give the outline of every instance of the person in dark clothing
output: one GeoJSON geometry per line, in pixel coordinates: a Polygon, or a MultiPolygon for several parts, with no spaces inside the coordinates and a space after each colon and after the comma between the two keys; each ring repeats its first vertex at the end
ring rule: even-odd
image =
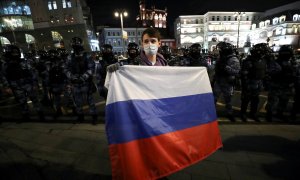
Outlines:
{"type": "Polygon", "coordinates": [[[105,44],[101,47],[102,55],[102,59],[100,60],[96,70],[96,82],[99,95],[105,99],[106,99],[107,95],[107,91],[106,87],[104,87],[105,80],[107,72],[106,70],[108,66],[117,62],[119,61],[115,58],[113,51],[113,47],[109,44],[105,44]]]}
{"type": "Polygon", "coordinates": [[[247,121],[247,108],[249,103],[251,104],[249,117],[254,120],[258,122],[260,121],[257,115],[259,100],[259,95],[263,89],[263,84],[266,74],[267,66],[267,62],[266,58],[270,55],[271,50],[266,43],[261,43],[254,45],[250,51],[251,55],[247,57],[243,62],[242,60],[241,75],[242,90],[241,99],[241,121],[247,121]]]}
{"type": "Polygon", "coordinates": [[[285,109],[286,110],[289,99],[292,97],[293,89],[295,84],[294,83],[296,76],[296,69],[294,65],[293,64],[293,60],[294,56],[293,53],[293,49],[288,45],[284,45],[280,47],[278,57],[275,62],[279,65],[277,68],[273,68],[274,73],[272,77],[271,77],[269,90],[268,97],[268,102],[266,106],[266,120],[268,121],[272,121],[273,112],[275,111],[277,112],[277,116],[280,120],[285,121],[289,120],[284,116],[285,109]]]}
{"type": "Polygon", "coordinates": [[[217,48],[219,51],[220,57],[216,62],[215,70],[215,74],[213,82],[213,91],[216,103],[218,99],[221,94],[223,94],[224,99],[225,103],[226,113],[227,116],[230,121],[235,122],[235,118],[233,114],[231,100],[234,90],[234,86],[235,78],[239,75],[240,71],[240,65],[239,60],[235,54],[234,51],[233,45],[229,43],[223,42],[221,42],[217,44],[217,48]]]}
{"type": "Polygon", "coordinates": [[[136,58],[139,56],[140,52],[138,44],[137,44],[133,42],[132,42],[128,44],[127,52],[128,54],[128,58],[124,60],[120,60],[119,62],[124,65],[139,65],[139,58],[136,58]]]}
{"type": "Polygon", "coordinates": [[[34,108],[37,112],[40,120],[44,120],[44,114],[40,103],[38,97],[38,79],[37,75],[32,67],[30,63],[21,58],[21,52],[19,47],[15,45],[10,45],[6,47],[5,55],[4,53],[5,60],[2,64],[0,76],[0,80],[5,93],[13,94],[17,102],[21,105],[22,113],[22,120],[26,120],[30,119],[30,112],[29,107],[27,102],[28,98],[32,101],[34,108]]]}
{"type": "Polygon", "coordinates": [[[84,121],[84,117],[83,106],[85,101],[87,101],[89,108],[89,112],[92,117],[92,123],[96,125],[97,117],[97,113],[95,104],[93,94],[96,90],[93,80],[93,75],[95,68],[95,63],[92,59],[87,57],[87,55],[84,51],[81,38],[75,36],[72,40],[72,47],[74,51],[69,57],[67,62],[65,71],[66,75],[72,86],[72,91],[76,108],[78,119],[79,123],[80,122],[84,121]]]}

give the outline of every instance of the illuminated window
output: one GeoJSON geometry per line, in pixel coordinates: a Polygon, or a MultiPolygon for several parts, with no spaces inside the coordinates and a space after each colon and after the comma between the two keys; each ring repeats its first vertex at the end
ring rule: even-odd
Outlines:
{"type": "Polygon", "coordinates": [[[287,16],[283,15],[280,17],[280,23],[283,23],[285,21],[286,17],[287,16]]]}
{"type": "Polygon", "coordinates": [[[56,1],[48,1],[48,9],[50,10],[57,9],[57,5],[56,1]]]}
{"type": "Polygon", "coordinates": [[[25,34],[25,38],[27,43],[30,44],[35,43],[35,39],[32,35],[28,34],[25,34]]]}
{"type": "Polygon", "coordinates": [[[274,18],[273,19],[273,25],[279,24],[278,23],[278,19],[280,18],[276,17],[274,18]]]}
{"type": "Polygon", "coordinates": [[[297,34],[298,30],[298,29],[297,25],[293,25],[292,27],[293,31],[293,33],[297,34]]]}
{"type": "Polygon", "coordinates": [[[293,17],[293,21],[298,21],[300,19],[298,17],[300,16],[297,14],[296,13],[293,17]]]}
{"type": "Polygon", "coordinates": [[[71,0],[62,0],[62,4],[63,8],[71,8],[72,7],[71,0]]]}
{"type": "Polygon", "coordinates": [[[251,27],[252,30],[256,29],[256,24],[252,24],[252,29],[251,27]]]}
{"type": "Polygon", "coordinates": [[[281,35],[282,31],[282,28],[277,28],[275,34],[277,35],[281,35]]]}
{"type": "Polygon", "coordinates": [[[53,41],[61,41],[63,38],[59,32],[55,31],[51,31],[53,41]]]}
{"type": "Polygon", "coordinates": [[[259,28],[261,28],[265,26],[265,23],[264,22],[260,22],[259,24],[259,28]]]}
{"type": "Polygon", "coordinates": [[[56,1],[53,1],[53,9],[57,9],[57,5],[56,1]]]}
{"type": "Polygon", "coordinates": [[[65,23],[73,23],[74,21],[74,17],[71,15],[65,15],[64,19],[65,21],[65,23]]]}

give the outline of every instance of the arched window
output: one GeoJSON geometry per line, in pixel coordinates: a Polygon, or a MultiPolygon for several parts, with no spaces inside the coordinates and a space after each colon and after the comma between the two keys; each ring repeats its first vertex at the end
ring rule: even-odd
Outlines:
{"type": "Polygon", "coordinates": [[[298,33],[298,29],[297,25],[293,25],[292,27],[292,31],[295,35],[296,34],[298,33]]]}
{"type": "Polygon", "coordinates": [[[279,24],[278,23],[279,19],[280,18],[276,17],[274,18],[273,19],[273,25],[279,24]]]}
{"type": "Polygon", "coordinates": [[[59,41],[63,40],[63,38],[59,32],[55,31],[51,31],[53,41],[59,41]]]}
{"type": "Polygon", "coordinates": [[[35,38],[31,35],[29,34],[25,34],[26,43],[29,44],[35,43],[35,38]]]}
{"type": "Polygon", "coordinates": [[[285,22],[286,18],[285,14],[284,16],[283,14],[280,18],[280,23],[281,23],[285,22]]]}
{"type": "Polygon", "coordinates": [[[298,20],[299,15],[298,14],[294,14],[296,15],[293,15],[293,21],[298,21],[299,19],[298,20]]]}
{"type": "Polygon", "coordinates": [[[6,37],[2,36],[0,36],[0,41],[2,46],[3,46],[11,44],[11,43],[6,37]]]}
{"type": "Polygon", "coordinates": [[[155,13],[154,18],[155,27],[159,27],[158,15],[156,14],[155,13]]]}

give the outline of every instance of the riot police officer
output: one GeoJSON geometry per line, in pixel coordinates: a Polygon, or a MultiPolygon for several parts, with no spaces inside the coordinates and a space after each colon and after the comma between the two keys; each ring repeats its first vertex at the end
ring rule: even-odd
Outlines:
{"type": "Polygon", "coordinates": [[[99,92],[100,96],[106,99],[108,91],[107,90],[104,86],[106,75],[107,72],[106,69],[108,66],[117,62],[118,62],[113,53],[113,49],[111,45],[109,44],[104,44],[101,48],[102,56],[102,60],[99,61],[100,65],[99,63],[98,69],[96,69],[96,76],[98,92],[99,92]]]}
{"type": "Polygon", "coordinates": [[[139,45],[133,42],[132,42],[128,44],[127,52],[128,54],[128,58],[125,63],[127,63],[131,65],[138,65],[139,63],[139,59],[137,57],[139,56],[140,52],[139,45]]]}
{"type": "Polygon", "coordinates": [[[189,61],[188,66],[199,66],[208,67],[207,61],[201,56],[201,45],[199,43],[196,43],[192,44],[189,48],[189,61]]]}
{"type": "Polygon", "coordinates": [[[54,107],[56,111],[55,118],[56,118],[61,115],[62,115],[62,102],[61,95],[63,94],[66,82],[66,76],[64,72],[65,66],[65,65],[64,61],[60,58],[58,50],[52,49],[48,51],[49,56],[49,60],[50,62],[47,68],[49,76],[49,82],[48,84],[50,97],[53,103],[54,107]]]}
{"type": "Polygon", "coordinates": [[[37,112],[39,116],[40,120],[44,120],[44,115],[40,104],[38,98],[38,80],[30,63],[21,58],[21,52],[18,46],[14,45],[10,45],[6,47],[4,56],[6,61],[2,65],[2,69],[1,78],[2,84],[6,93],[12,93],[18,103],[20,103],[22,110],[22,120],[30,119],[30,114],[29,107],[27,103],[28,97],[32,101],[34,108],[37,112]]]}
{"type": "Polygon", "coordinates": [[[89,108],[90,113],[92,116],[93,124],[95,124],[97,119],[97,115],[95,103],[93,98],[93,94],[96,90],[93,81],[93,74],[95,66],[95,62],[91,59],[87,57],[87,55],[84,51],[82,39],[78,37],[73,37],[71,41],[71,45],[73,49],[73,53],[70,55],[66,65],[66,75],[72,86],[72,90],[75,104],[78,117],[78,121],[81,122],[84,120],[83,106],[85,101],[87,101],[89,108]]]}
{"type": "Polygon", "coordinates": [[[295,94],[294,95],[294,101],[291,112],[291,119],[292,121],[296,120],[296,115],[300,113],[300,64],[299,62],[295,62],[296,74],[294,75],[296,75],[294,83],[295,94]]]}
{"type": "Polygon", "coordinates": [[[265,58],[270,54],[271,50],[266,43],[261,43],[254,45],[250,51],[251,55],[246,58],[246,59],[242,61],[241,74],[242,91],[241,98],[241,117],[242,121],[247,121],[247,114],[246,116],[247,108],[249,103],[251,104],[249,117],[257,122],[260,121],[257,115],[258,106],[259,102],[259,95],[263,88],[263,82],[266,74],[267,66],[267,62],[265,58]]]}
{"type": "Polygon", "coordinates": [[[229,120],[233,122],[235,121],[235,117],[233,115],[231,100],[231,98],[234,92],[234,86],[235,78],[239,75],[240,71],[240,65],[239,61],[234,52],[234,48],[232,44],[224,42],[221,42],[217,44],[217,48],[219,52],[220,57],[219,58],[216,62],[213,88],[213,92],[215,97],[215,101],[216,103],[218,99],[221,94],[223,94],[227,116],[229,120]]]}
{"type": "Polygon", "coordinates": [[[283,121],[287,120],[284,116],[284,111],[286,110],[287,106],[289,100],[292,95],[292,91],[294,86],[294,81],[296,77],[296,70],[294,66],[293,65],[293,49],[288,45],[284,45],[282,46],[281,46],[278,53],[278,57],[276,61],[278,63],[279,67],[275,70],[277,73],[272,76],[268,95],[268,102],[266,106],[266,112],[267,110],[266,119],[268,121],[272,121],[272,116],[274,111],[277,111],[277,117],[283,121]]]}
{"type": "Polygon", "coordinates": [[[49,97],[48,81],[49,81],[48,73],[47,68],[47,64],[49,64],[49,58],[48,53],[44,50],[39,50],[38,53],[38,57],[37,61],[35,65],[35,68],[37,72],[42,85],[42,98],[41,103],[44,105],[49,106],[51,103],[49,97]]]}
{"type": "Polygon", "coordinates": [[[171,59],[171,53],[172,55],[171,50],[172,49],[168,46],[166,45],[164,45],[160,47],[160,54],[162,54],[167,61],[170,61],[171,59]]]}

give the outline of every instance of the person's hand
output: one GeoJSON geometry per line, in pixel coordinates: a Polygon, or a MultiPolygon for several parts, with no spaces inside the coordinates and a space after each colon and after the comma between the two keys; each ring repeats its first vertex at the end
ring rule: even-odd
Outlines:
{"type": "Polygon", "coordinates": [[[80,84],[84,82],[83,78],[75,77],[71,79],[71,82],[74,84],[80,84]]]}
{"type": "Polygon", "coordinates": [[[112,64],[108,66],[107,67],[107,71],[112,73],[113,72],[117,71],[119,69],[120,65],[119,63],[114,63],[116,64],[112,64]]]}

